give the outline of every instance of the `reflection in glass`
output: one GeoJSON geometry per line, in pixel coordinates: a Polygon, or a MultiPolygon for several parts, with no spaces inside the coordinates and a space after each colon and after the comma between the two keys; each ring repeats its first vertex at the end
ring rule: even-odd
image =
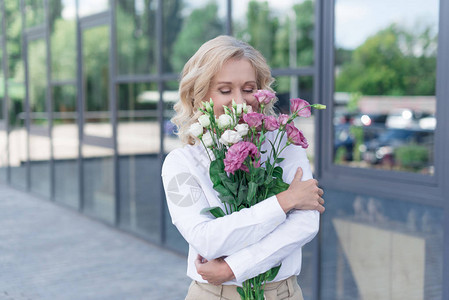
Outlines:
{"type": "Polygon", "coordinates": [[[321,260],[321,298],[328,299],[442,299],[443,235],[443,211],[433,207],[390,199],[383,199],[328,190],[325,195],[331,200],[326,205],[326,212],[323,216],[321,229],[322,241],[321,260]]]}
{"type": "Polygon", "coordinates": [[[179,99],[178,86],[178,81],[170,81],[165,83],[163,96],[164,108],[163,115],[164,113],[164,120],[163,124],[164,128],[164,152],[167,153],[177,148],[182,147],[182,143],[176,134],[176,126],[171,122],[171,118],[174,116],[175,112],[173,107],[179,99]]]}
{"type": "Polygon", "coordinates": [[[76,54],[76,21],[75,0],[50,0],[49,11],[50,9],[50,28],[51,34],[50,38],[51,48],[51,75],[53,81],[62,80],[74,80],[76,77],[76,63],[77,59],[76,54]]]}
{"type": "Polygon", "coordinates": [[[31,27],[39,25],[44,25],[44,5],[43,0],[25,0],[25,9],[26,23],[26,27],[31,27]]]}
{"type": "Polygon", "coordinates": [[[120,178],[120,225],[128,229],[148,237],[156,241],[160,240],[160,232],[161,192],[160,165],[158,155],[160,151],[160,128],[158,120],[158,107],[159,95],[156,82],[149,84],[128,84],[119,86],[118,91],[119,122],[118,127],[118,143],[120,178]]]}
{"type": "Polygon", "coordinates": [[[108,94],[109,68],[108,60],[109,56],[109,32],[107,26],[102,26],[86,30],[83,32],[83,77],[84,81],[83,85],[85,112],[84,134],[89,135],[105,137],[112,137],[112,127],[110,123],[109,100],[108,94]]]}
{"type": "Polygon", "coordinates": [[[180,72],[187,61],[198,49],[203,43],[217,36],[225,33],[225,19],[224,15],[226,6],[226,1],[211,1],[206,3],[197,1],[183,1],[182,7],[178,1],[172,0],[168,1],[163,1],[163,6],[164,14],[163,25],[165,30],[163,40],[163,66],[164,72],[180,72]]]}
{"type": "Polygon", "coordinates": [[[56,201],[78,209],[79,195],[78,152],[79,138],[76,109],[76,100],[77,94],[76,87],[72,85],[55,86],[52,93],[53,101],[53,124],[52,131],[53,145],[54,167],[55,176],[54,177],[54,196],[56,201]]]}
{"type": "Polygon", "coordinates": [[[8,77],[7,81],[9,102],[8,104],[9,124],[10,128],[8,145],[9,149],[9,155],[11,183],[16,186],[21,188],[26,189],[27,185],[26,165],[27,159],[27,136],[25,124],[25,105],[24,66],[22,56],[22,40],[21,31],[16,29],[21,27],[21,18],[19,1],[4,1],[5,11],[6,38],[8,77]]]}
{"type": "Polygon", "coordinates": [[[109,6],[109,1],[107,0],[97,0],[93,1],[89,0],[79,0],[78,3],[79,7],[78,12],[79,10],[79,16],[82,17],[88,16],[94,14],[103,12],[108,10],[109,6]]]}
{"type": "Polygon", "coordinates": [[[107,25],[84,30],[83,35],[83,96],[85,109],[84,116],[85,120],[84,129],[84,142],[82,146],[83,170],[84,212],[93,215],[110,223],[114,223],[115,215],[113,145],[111,141],[112,133],[112,126],[110,122],[110,110],[108,92],[109,71],[108,67],[109,49],[108,45],[109,33],[107,25]]]}
{"type": "MultiPolygon", "coordinates": [[[[278,101],[275,105],[275,108],[279,113],[290,114],[290,99],[295,98],[301,98],[307,100],[310,104],[314,103],[313,86],[313,78],[310,76],[305,77],[287,76],[279,76],[275,78],[276,82],[273,85],[278,101]]],[[[314,165],[315,129],[314,114],[315,116],[316,111],[312,109],[312,116],[308,118],[300,117],[295,119],[295,125],[302,131],[308,142],[309,146],[306,150],[307,151],[307,155],[313,171],[314,165]]]]}
{"type": "Polygon", "coordinates": [[[260,51],[264,56],[269,64],[273,68],[284,68],[288,67],[293,68],[313,65],[314,61],[314,6],[315,1],[310,0],[300,1],[280,1],[276,2],[262,1],[246,0],[244,1],[233,1],[233,26],[236,37],[247,42],[260,51]]]}
{"type": "Polygon", "coordinates": [[[439,1],[434,0],[424,3],[420,1],[396,1],[393,8],[388,6],[386,1],[368,2],[357,2],[349,0],[337,0],[335,8],[335,58],[334,163],[365,168],[377,168],[420,173],[430,175],[434,174],[434,132],[436,125],[435,111],[436,107],[435,91],[439,1]],[[353,14],[349,11],[356,11],[362,14],[353,14]]]}
{"type": "MultiPolygon", "coordinates": [[[[8,141],[6,116],[7,116],[6,110],[4,110],[5,104],[5,97],[4,92],[0,94],[0,182],[6,183],[7,179],[8,157],[8,141]]],[[[4,69],[0,68],[0,82],[4,82],[4,75],[3,70],[4,69]]],[[[2,56],[3,54],[2,49],[0,49],[0,61],[2,61],[2,56]]]]}
{"type": "Polygon", "coordinates": [[[116,1],[116,12],[117,52],[117,68],[119,74],[139,74],[156,73],[156,68],[155,56],[156,54],[156,34],[155,29],[156,21],[156,0],[146,1],[138,0],[132,1],[116,1]]]}
{"type": "Polygon", "coordinates": [[[30,125],[29,148],[30,180],[30,190],[43,196],[49,198],[50,196],[50,162],[51,156],[49,130],[49,117],[47,112],[46,99],[46,50],[45,41],[41,39],[39,40],[29,41],[27,50],[28,60],[28,92],[30,111],[30,125]]]}

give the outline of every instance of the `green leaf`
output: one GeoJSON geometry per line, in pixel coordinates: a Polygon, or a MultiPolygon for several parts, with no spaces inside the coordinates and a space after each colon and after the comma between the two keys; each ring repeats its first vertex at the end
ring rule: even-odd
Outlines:
{"type": "Polygon", "coordinates": [[[280,158],[280,157],[276,159],[275,163],[279,163],[278,164],[282,162],[282,160],[283,162],[285,158],[280,158]]]}
{"type": "Polygon", "coordinates": [[[221,184],[217,184],[219,185],[214,185],[214,187],[213,187],[220,195],[225,196],[231,196],[233,195],[226,187],[221,184]]]}
{"type": "Polygon", "coordinates": [[[209,172],[211,180],[214,186],[220,184],[221,180],[220,175],[218,175],[222,173],[225,174],[224,169],[224,164],[222,160],[218,159],[212,161],[210,165],[209,172]]]}
{"type": "Polygon", "coordinates": [[[237,291],[240,295],[243,300],[245,297],[245,295],[242,287],[237,287],[237,291]]]}
{"type": "Polygon", "coordinates": [[[254,182],[258,184],[259,185],[263,184],[265,177],[265,172],[264,168],[257,168],[256,170],[255,168],[254,181],[254,182]]]}
{"type": "Polygon", "coordinates": [[[234,195],[237,195],[237,189],[239,184],[238,182],[234,182],[225,174],[227,173],[220,173],[219,176],[223,185],[234,195]]]}
{"type": "Polygon", "coordinates": [[[246,202],[248,193],[248,188],[247,186],[243,184],[243,181],[240,185],[240,186],[237,199],[236,198],[236,202],[237,206],[239,206],[243,203],[246,202]]]}
{"type": "Polygon", "coordinates": [[[210,212],[213,216],[217,218],[225,216],[225,214],[221,208],[219,207],[208,207],[201,210],[201,214],[206,214],[210,212]]]}
{"type": "Polygon", "coordinates": [[[248,203],[251,205],[254,203],[255,203],[255,197],[258,186],[257,184],[253,182],[249,182],[248,188],[249,187],[247,198],[248,203]]]}
{"type": "Polygon", "coordinates": [[[218,197],[221,201],[226,203],[235,204],[236,200],[234,196],[230,195],[218,195],[218,197]]]}
{"type": "Polygon", "coordinates": [[[280,167],[278,166],[274,168],[273,172],[273,176],[279,179],[282,179],[283,171],[284,170],[280,167]]]}
{"type": "Polygon", "coordinates": [[[282,265],[281,263],[279,266],[274,267],[268,271],[271,273],[266,278],[267,281],[271,281],[274,280],[278,273],[282,265]]]}

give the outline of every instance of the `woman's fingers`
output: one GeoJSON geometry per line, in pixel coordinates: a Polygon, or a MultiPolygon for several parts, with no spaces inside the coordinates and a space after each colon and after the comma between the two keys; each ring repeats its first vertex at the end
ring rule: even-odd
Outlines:
{"type": "Polygon", "coordinates": [[[293,180],[299,181],[300,182],[302,181],[303,171],[301,167],[298,167],[293,180]]]}

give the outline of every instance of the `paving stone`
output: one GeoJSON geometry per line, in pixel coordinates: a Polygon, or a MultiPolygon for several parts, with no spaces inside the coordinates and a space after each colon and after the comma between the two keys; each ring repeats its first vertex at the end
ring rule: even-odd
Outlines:
{"type": "Polygon", "coordinates": [[[75,211],[0,184],[0,299],[23,300],[27,299],[76,300],[93,299],[124,300],[128,299],[171,300],[184,299],[191,280],[186,275],[186,258],[80,214],[75,211]]]}

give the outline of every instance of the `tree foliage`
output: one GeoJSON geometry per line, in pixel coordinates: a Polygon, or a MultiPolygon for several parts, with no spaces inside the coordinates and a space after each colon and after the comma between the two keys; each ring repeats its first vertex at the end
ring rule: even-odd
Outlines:
{"type": "Polygon", "coordinates": [[[353,51],[349,60],[345,61],[338,57],[338,53],[346,53],[342,50],[337,51],[337,61],[342,62],[341,69],[336,78],[336,91],[357,92],[367,95],[435,95],[436,55],[436,36],[429,27],[412,32],[400,27],[396,24],[392,24],[369,38],[360,46],[353,51]]]}

